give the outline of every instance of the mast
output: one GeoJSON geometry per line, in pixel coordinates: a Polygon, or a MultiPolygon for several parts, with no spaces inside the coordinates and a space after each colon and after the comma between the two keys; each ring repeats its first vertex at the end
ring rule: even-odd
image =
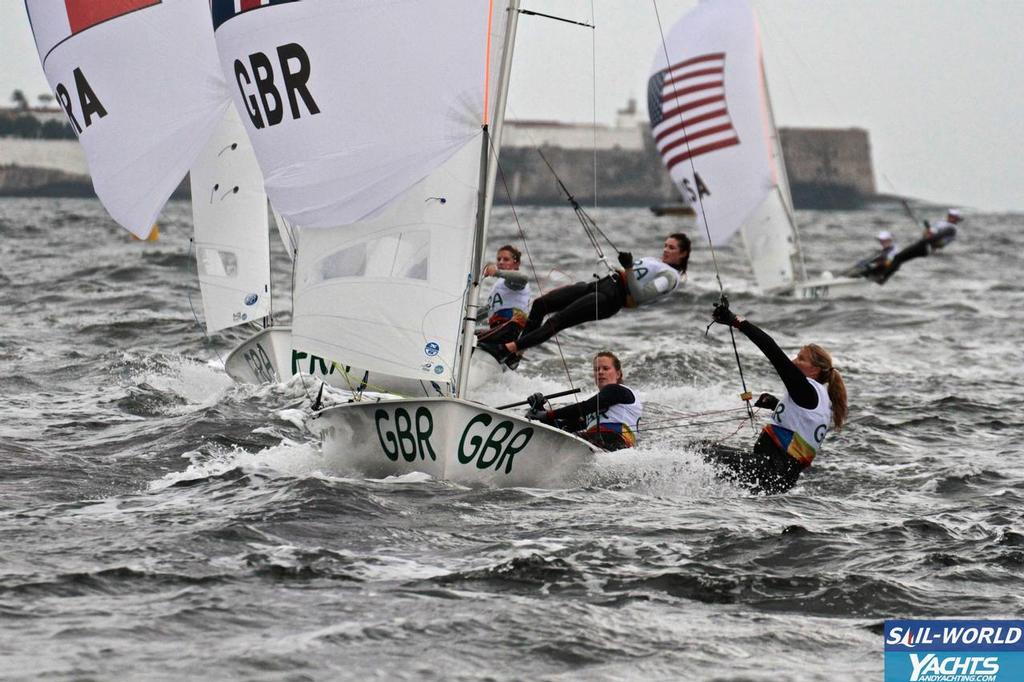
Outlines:
{"type": "Polygon", "coordinates": [[[479,306],[480,277],[486,245],[486,237],[497,167],[490,163],[491,148],[500,149],[505,107],[519,10],[519,0],[509,0],[507,8],[507,18],[498,83],[494,105],[493,131],[485,120],[482,131],[479,193],[470,274],[472,279],[466,296],[458,374],[455,389],[455,397],[468,398],[468,378],[472,349],[474,345],[476,317],[479,306]]]}

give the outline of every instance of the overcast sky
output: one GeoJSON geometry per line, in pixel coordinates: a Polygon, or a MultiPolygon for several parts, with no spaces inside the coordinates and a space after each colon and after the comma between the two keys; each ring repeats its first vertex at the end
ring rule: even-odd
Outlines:
{"type": "MultiPolygon", "coordinates": [[[[1024,0],[752,0],[760,19],[770,91],[777,124],[781,126],[858,127],[869,130],[878,189],[948,204],[992,210],[1024,210],[1024,52],[1019,35],[1024,22],[1024,0]]],[[[631,96],[643,107],[648,69],[661,42],[657,15],[666,34],[674,21],[696,4],[695,0],[655,0],[636,0],[522,0],[522,8],[595,23],[596,31],[533,16],[521,17],[509,102],[509,117],[585,122],[609,123],[631,96]]],[[[40,67],[21,0],[0,0],[0,97],[8,104],[11,91],[20,87],[31,99],[48,89],[40,67]]]]}

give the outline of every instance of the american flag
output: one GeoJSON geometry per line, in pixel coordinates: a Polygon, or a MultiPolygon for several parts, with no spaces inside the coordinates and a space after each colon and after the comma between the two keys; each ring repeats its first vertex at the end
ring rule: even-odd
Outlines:
{"type": "Polygon", "coordinates": [[[669,171],[678,164],[706,153],[737,145],[740,141],[729,115],[725,93],[725,52],[716,52],[695,57],[672,65],[654,74],[648,83],[648,108],[654,140],[669,171]]]}
{"type": "Polygon", "coordinates": [[[212,5],[211,9],[214,27],[215,29],[228,20],[245,12],[264,7],[298,1],[296,0],[212,0],[212,5]]]}

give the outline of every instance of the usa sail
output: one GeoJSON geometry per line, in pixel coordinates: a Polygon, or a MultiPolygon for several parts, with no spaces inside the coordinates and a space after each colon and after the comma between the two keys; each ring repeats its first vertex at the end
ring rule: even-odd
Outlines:
{"type": "Polygon", "coordinates": [[[755,280],[763,293],[792,293],[813,297],[827,295],[830,289],[860,282],[828,278],[807,282],[785,167],[766,84],[760,37],[754,13],[747,0],[704,0],[677,21],[658,47],[648,84],[648,105],[652,135],[669,174],[686,201],[695,209],[698,225],[707,228],[714,246],[724,245],[736,232],[741,232],[755,280]]]}
{"type": "Polygon", "coordinates": [[[141,239],[147,237],[164,203],[181,181],[230,105],[226,82],[218,65],[207,0],[26,0],[26,6],[44,73],[84,150],[95,191],[112,218],[141,239]]]}

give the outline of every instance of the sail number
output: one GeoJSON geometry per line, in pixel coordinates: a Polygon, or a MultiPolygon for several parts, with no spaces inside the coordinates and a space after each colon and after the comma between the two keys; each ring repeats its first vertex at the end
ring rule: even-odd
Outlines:
{"type": "Polygon", "coordinates": [[[506,475],[511,472],[514,455],[524,449],[533,437],[534,430],[531,426],[516,431],[513,421],[502,420],[491,426],[493,419],[489,414],[482,413],[470,420],[460,439],[457,456],[460,463],[469,465],[475,458],[477,468],[482,469],[493,467],[496,471],[500,471],[504,463],[506,475]],[[469,449],[467,450],[467,436],[469,449]]]}
{"type": "Polygon", "coordinates": [[[249,348],[244,351],[243,356],[256,378],[262,383],[273,383],[277,381],[277,374],[273,364],[269,356],[263,347],[258,342],[254,346],[249,348]]]}
{"type": "Polygon", "coordinates": [[[431,413],[424,407],[418,407],[413,418],[405,408],[395,408],[393,418],[385,409],[377,409],[375,413],[375,425],[379,441],[385,455],[392,461],[397,461],[400,455],[406,462],[414,462],[417,458],[424,460],[428,457],[435,462],[437,457],[430,442],[430,437],[433,431],[433,421],[431,413]]]}
{"type": "MultiPolygon", "coordinates": [[[[511,473],[515,454],[523,450],[532,439],[534,432],[532,426],[516,430],[514,422],[506,419],[495,421],[492,416],[485,413],[473,417],[464,429],[459,441],[457,453],[458,461],[462,464],[473,464],[480,469],[492,468],[507,474],[511,473]]],[[[382,408],[375,411],[374,420],[379,443],[385,456],[392,461],[398,461],[400,457],[407,462],[413,462],[418,459],[436,461],[438,457],[430,440],[434,430],[433,416],[428,408],[420,406],[410,416],[410,411],[399,406],[391,411],[382,408]]]]}

